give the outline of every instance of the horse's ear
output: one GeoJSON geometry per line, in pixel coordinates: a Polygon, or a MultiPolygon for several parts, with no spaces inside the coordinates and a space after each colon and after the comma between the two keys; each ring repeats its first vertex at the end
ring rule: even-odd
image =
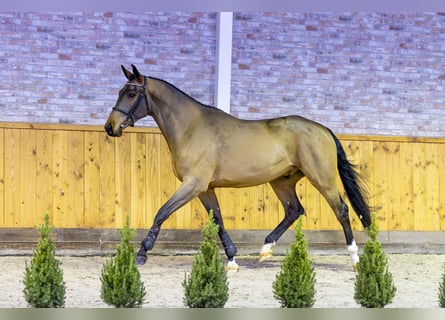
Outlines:
{"type": "Polygon", "coordinates": [[[137,69],[135,65],[131,64],[134,76],[138,82],[142,82],[143,81],[143,77],[137,69]]]}
{"type": "Polygon", "coordinates": [[[134,79],[134,75],[129,71],[122,65],[121,66],[122,70],[125,76],[128,80],[130,80],[134,79]]]}

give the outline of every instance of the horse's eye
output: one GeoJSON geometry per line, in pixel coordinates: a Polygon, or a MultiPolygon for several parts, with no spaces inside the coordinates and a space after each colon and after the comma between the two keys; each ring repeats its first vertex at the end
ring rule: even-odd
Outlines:
{"type": "Polygon", "coordinates": [[[137,95],[134,93],[129,93],[128,96],[128,98],[133,98],[137,95]]]}

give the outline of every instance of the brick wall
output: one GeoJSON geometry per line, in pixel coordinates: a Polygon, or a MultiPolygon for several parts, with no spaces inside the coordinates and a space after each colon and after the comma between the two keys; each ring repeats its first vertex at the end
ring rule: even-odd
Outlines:
{"type": "Polygon", "coordinates": [[[232,110],[234,115],[249,119],[278,116],[285,114],[299,114],[324,123],[336,132],[381,135],[445,136],[445,14],[417,14],[407,15],[366,13],[356,14],[272,14],[238,13],[234,16],[232,110]]]}
{"type": "MultiPolygon", "coordinates": [[[[231,103],[232,113],[242,118],[262,118],[293,114],[299,114],[320,122],[341,133],[445,137],[445,13],[427,13],[403,15],[368,13],[346,14],[256,13],[235,13],[233,31],[232,91],[231,103]]],[[[0,13],[0,121],[14,121],[89,124],[102,125],[116,99],[118,91],[125,81],[120,69],[120,64],[136,64],[143,73],[162,78],[171,82],[205,104],[213,104],[214,96],[216,30],[216,13],[134,13],[0,13]]],[[[145,120],[140,125],[155,125],[151,120],[145,120]]]]}
{"type": "MultiPolygon", "coordinates": [[[[103,124],[117,97],[118,91],[126,81],[120,69],[121,64],[127,65],[134,64],[145,74],[167,79],[187,91],[193,92],[196,98],[207,104],[212,103],[215,67],[215,51],[216,13],[210,13],[93,13],[83,13],[45,13],[41,14],[21,13],[0,13],[0,106],[1,112],[0,121],[13,121],[87,124],[103,124]]],[[[143,121],[141,125],[154,125],[153,121],[143,121]]]]}

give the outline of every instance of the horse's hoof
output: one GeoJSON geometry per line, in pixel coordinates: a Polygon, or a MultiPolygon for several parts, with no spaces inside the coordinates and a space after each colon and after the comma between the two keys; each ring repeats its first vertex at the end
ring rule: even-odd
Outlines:
{"type": "Polygon", "coordinates": [[[237,263],[236,264],[235,260],[231,260],[233,261],[228,261],[226,268],[226,271],[229,272],[237,272],[239,271],[239,267],[237,263]]]}
{"type": "Polygon", "coordinates": [[[272,251],[268,252],[265,252],[261,253],[258,261],[261,262],[262,262],[273,256],[272,251]]]}
{"type": "Polygon", "coordinates": [[[356,254],[351,257],[351,262],[353,271],[357,272],[357,267],[359,262],[359,258],[357,254],[356,254]]]}
{"type": "Polygon", "coordinates": [[[358,249],[358,245],[357,247],[356,243],[354,239],[351,244],[347,246],[347,249],[350,255],[352,267],[354,271],[357,271],[357,265],[359,262],[358,249]]]}
{"type": "Polygon", "coordinates": [[[147,260],[147,256],[137,255],[136,260],[137,264],[139,265],[143,265],[145,264],[147,260]]]}
{"type": "Polygon", "coordinates": [[[275,244],[276,243],[271,243],[269,244],[264,244],[260,252],[260,255],[259,262],[262,262],[271,257],[272,257],[272,248],[275,244]]]}

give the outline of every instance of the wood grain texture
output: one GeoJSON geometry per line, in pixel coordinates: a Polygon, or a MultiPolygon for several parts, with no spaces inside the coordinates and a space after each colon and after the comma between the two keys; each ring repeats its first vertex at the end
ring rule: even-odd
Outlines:
{"type": "MultiPolygon", "coordinates": [[[[60,228],[120,228],[124,224],[126,215],[130,215],[131,227],[145,229],[150,227],[156,212],[175,191],[181,183],[174,176],[168,148],[159,130],[151,128],[129,128],[121,138],[109,138],[101,127],[87,126],[0,123],[0,227],[32,228],[42,223],[44,214],[50,212],[52,224],[60,228]]],[[[370,203],[376,210],[380,230],[413,231],[444,231],[445,224],[445,139],[339,135],[348,156],[368,183],[370,203]]],[[[266,185],[241,189],[229,188],[216,190],[227,229],[248,230],[272,230],[283,218],[283,210],[271,187],[266,185]]],[[[327,202],[305,178],[297,184],[297,194],[305,210],[304,228],[308,230],[342,230],[327,202]]],[[[206,220],[206,213],[199,200],[195,199],[172,215],[164,224],[164,229],[201,229],[206,220]]],[[[359,220],[350,207],[350,217],[353,229],[363,230],[359,220]]]]}

